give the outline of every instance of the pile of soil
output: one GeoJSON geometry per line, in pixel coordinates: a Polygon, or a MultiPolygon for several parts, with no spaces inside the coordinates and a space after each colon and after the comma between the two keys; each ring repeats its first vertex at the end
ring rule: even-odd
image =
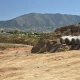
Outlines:
{"type": "Polygon", "coordinates": [[[76,46],[73,48],[74,47],[69,45],[68,46],[63,46],[60,44],[60,37],[62,37],[62,36],[73,35],[73,36],[79,36],[80,35],[80,23],[77,24],[73,24],[74,25],[64,26],[64,27],[58,28],[52,33],[46,36],[41,38],[39,41],[36,46],[33,47],[31,51],[32,53],[44,53],[44,52],[59,52],[60,51],[61,52],[61,51],[65,51],[66,50],[68,51],[69,50],[79,49],[78,47],[80,46],[77,46],[77,47],[76,46]],[[67,47],[67,49],[64,48],[67,47]],[[76,48],[75,48],[76,47],[76,48]]]}

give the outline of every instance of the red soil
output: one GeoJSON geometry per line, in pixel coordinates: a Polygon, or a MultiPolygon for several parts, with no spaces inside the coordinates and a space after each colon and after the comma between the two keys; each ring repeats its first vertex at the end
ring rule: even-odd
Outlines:
{"type": "Polygon", "coordinates": [[[7,49],[11,51],[16,50],[25,50],[30,51],[31,50],[33,46],[26,46],[28,47],[23,47],[13,48],[9,48],[7,49]]]}

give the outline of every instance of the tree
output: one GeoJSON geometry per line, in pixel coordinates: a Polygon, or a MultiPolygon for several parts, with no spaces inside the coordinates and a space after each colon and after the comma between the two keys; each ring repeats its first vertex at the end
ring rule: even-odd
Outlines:
{"type": "Polygon", "coordinates": [[[14,33],[15,35],[18,34],[18,30],[15,30],[14,33]]]}

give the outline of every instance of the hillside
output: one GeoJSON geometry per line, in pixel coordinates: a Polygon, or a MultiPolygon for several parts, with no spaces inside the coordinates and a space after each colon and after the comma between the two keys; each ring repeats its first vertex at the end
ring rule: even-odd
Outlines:
{"type": "Polygon", "coordinates": [[[31,31],[36,32],[34,31],[38,32],[42,32],[42,31],[46,32],[50,32],[56,30],[54,29],[59,27],[68,25],[73,24],[80,22],[80,16],[74,15],[60,14],[56,13],[58,14],[47,14],[33,13],[29,13],[31,14],[26,14],[18,17],[11,20],[4,21],[0,21],[0,28],[1,28],[16,29],[28,31],[29,31],[33,32],[31,31]]]}
{"type": "Polygon", "coordinates": [[[20,52],[20,50],[15,52],[13,51],[3,52],[3,55],[1,51],[0,52],[0,64],[1,62],[0,69],[0,79],[3,80],[80,80],[80,51],[70,51],[62,52],[54,54],[48,54],[50,53],[44,54],[27,54],[26,50],[25,52],[23,51],[20,52]],[[9,53],[11,54],[8,54],[9,53]]]}

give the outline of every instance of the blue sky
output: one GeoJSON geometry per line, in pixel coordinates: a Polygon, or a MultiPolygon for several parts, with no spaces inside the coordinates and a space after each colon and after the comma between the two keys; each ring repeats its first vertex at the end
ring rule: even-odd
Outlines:
{"type": "Polygon", "coordinates": [[[7,20],[12,19],[19,16],[30,13],[34,12],[37,13],[54,13],[52,14],[56,13],[67,14],[80,15],[80,0],[0,0],[0,21],[3,20],[7,20]]]}

